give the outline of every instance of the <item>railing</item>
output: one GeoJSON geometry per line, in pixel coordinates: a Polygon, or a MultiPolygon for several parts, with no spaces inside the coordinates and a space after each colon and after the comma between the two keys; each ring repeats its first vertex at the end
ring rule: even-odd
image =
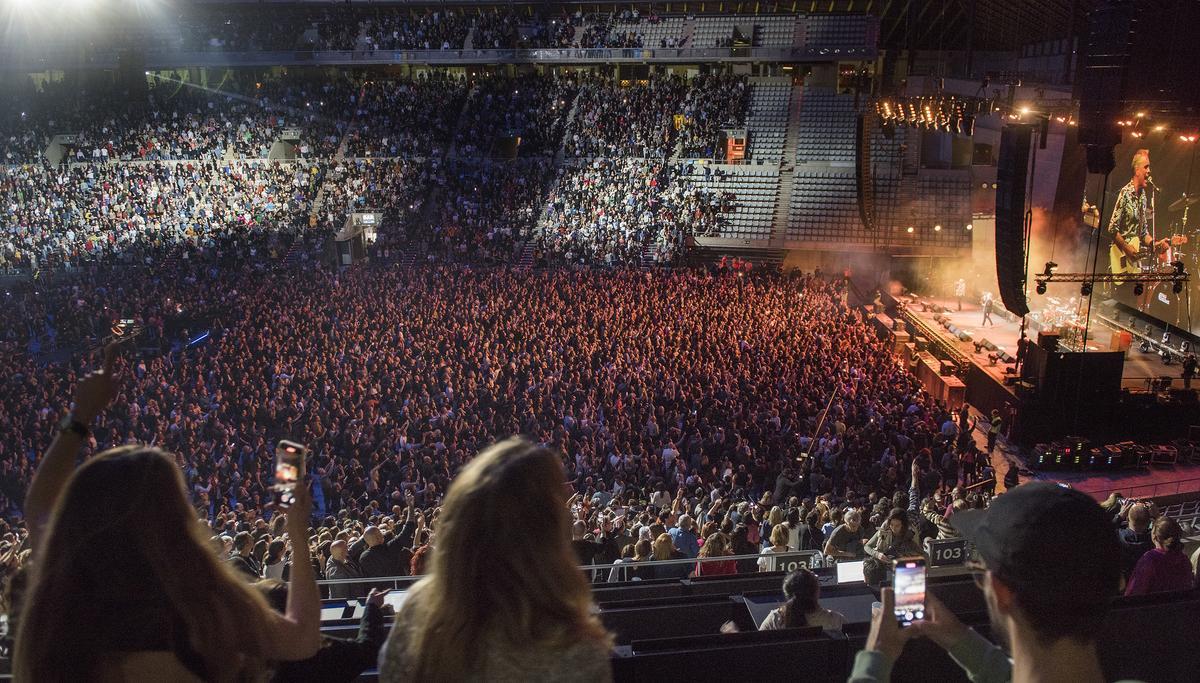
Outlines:
{"type": "MultiPolygon", "coordinates": [[[[646,62],[650,61],[680,63],[715,61],[774,62],[803,61],[826,61],[845,58],[870,59],[876,56],[878,48],[867,46],[826,47],[788,46],[784,47],[673,48],[584,48],[396,50],[252,51],[192,51],[152,49],[145,53],[145,68],[259,66],[317,64],[328,65],[407,64],[551,63],[646,62]]],[[[83,66],[112,69],[118,65],[119,55],[115,50],[85,54],[67,51],[47,53],[4,53],[0,58],[4,67],[21,70],[83,66]]]]}
{"type": "Polygon", "coordinates": [[[1200,493],[1200,476],[1191,478],[1161,483],[1131,486],[1127,485],[1114,485],[1110,487],[1092,490],[1084,488],[1079,489],[1096,498],[1102,499],[1113,493],[1119,493],[1128,498],[1152,498],[1177,495],[1184,493],[1200,493]]]}
{"type": "MultiPolygon", "coordinates": [[[[641,561],[623,560],[611,563],[584,565],[580,567],[597,584],[607,583],[611,572],[626,570],[631,572],[648,568],[688,567],[695,568],[700,564],[733,562],[734,574],[751,575],[764,571],[792,571],[803,566],[813,570],[836,565],[835,561],[827,558],[819,551],[808,550],[779,553],[735,555],[704,558],[689,558],[673,560],[657,560],[641,561]],[[749,572],[736,572],[738,562],[754,561],[754,570],[749,572]],[[767,569],[761,571],[757,561],[766,559],[767,569]]],[[[322,587],[344,586],[378,586],[389,585],[393,589],[403,589],[420,579],[421,575],[392,577],[322,580],[317,583],[322,587]]],[[[693,571],[684,572],[677,570],[678,574],[661,578],[687,578],[693,571]]],[[[703,572],[701,576],[710,576],[703,572]]]]}

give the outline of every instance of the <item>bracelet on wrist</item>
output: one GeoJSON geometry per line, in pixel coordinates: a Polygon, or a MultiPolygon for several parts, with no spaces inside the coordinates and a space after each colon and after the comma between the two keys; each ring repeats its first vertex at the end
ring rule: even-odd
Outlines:
{"type": "Polygon", "coordinates": [[[69,413],[59,422],[59,433],[71,434],[81,439],[87,438],[90,434],[90,430],[87,424],[76,417],[74,413],[69,413]]]}

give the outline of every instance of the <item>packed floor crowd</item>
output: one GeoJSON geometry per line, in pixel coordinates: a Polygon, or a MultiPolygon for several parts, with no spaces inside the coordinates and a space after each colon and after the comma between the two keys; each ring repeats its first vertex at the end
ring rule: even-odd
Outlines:
{"type": "MultiPolygon", "coordinates": [[[[269,496],[271,443],[284,436],[310,444],[317,510],[359,521],[388,512],[411,490],[423,508],[431,508],[469,455],[504,434],[523,433],[566,454],[564,465],[583,501],[650,499],[656,491],[722,491],[727,503],[756,502],[775,489],[789,459],[807,449],[814,455],[803,476],[807,495],[890,496],[903,477],[903,460],[920,451],[946,481],[958,482],[941,471],[947,450],[938,437],[945,412],[915,390],[914,381],[875,340],[860,316],[840,304],[837,287],[816,279],[716,278],[698,274],[648,275],[639,272],[522,274],[440,268],[404,273],[380,269],[264,273],[246,267],[220,273],[196,261],[192,278],[140,281],[136,270],[117,289],[82,281],[63,286],[100,330],[116,316],[131,316],[167,349],[177,311],[206,312],[211,339],[188,352],[129,360],[128,385],[93,429],[97,449],[133,439],[177,452],[198,511],[212,521],[261,516],[269,496]],[[843,398],[830,414],[834,432],[810,444],[822,396],[833,388],[843,398]],[[601,379],[583,384],[582,374],[600,373],[601,379]],[[152,297],[155,306],[138,306],[139,296],[152,297]],[[840,368],[837,383],[822,368],[840,368]]],[[[63,408],[63,388],[83,371],[84,358],[39,368],[21,339],[15,336],[5,344],[5,425],[12,437],[1,447],[6,471],[25,474],[63,408]]],[[[22,482],[15,481],[4,492],[18,506],[22,482]]],[[[34,300],[54,293],[17,293],[34,300]]]]}

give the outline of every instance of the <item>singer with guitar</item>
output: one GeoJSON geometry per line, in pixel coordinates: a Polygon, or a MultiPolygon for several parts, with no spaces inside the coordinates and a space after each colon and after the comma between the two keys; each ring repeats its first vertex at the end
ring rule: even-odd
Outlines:
{"type": "MultiPolygon", "coordinates": [[[[1149,150],[1140,148],[1134,155],[1132,161],[1132,179],[1118,194],[1108,226],[1108,232],[1111,238],[1110,255],[1110,273],[1136,273],[1151,269],[1157,265],[1156,252],[1164,252],[1173,244],[1181,243],[1186,237],[1172,238],[1155,241],[1153,230],[1154,206],[1150,191],[1155,188],[1150,173],[1149,150]]],[[[1146,292],[1138,303],[1138,308],[1144,310],[1153,288],[1146,288],[1146,292]]]]}

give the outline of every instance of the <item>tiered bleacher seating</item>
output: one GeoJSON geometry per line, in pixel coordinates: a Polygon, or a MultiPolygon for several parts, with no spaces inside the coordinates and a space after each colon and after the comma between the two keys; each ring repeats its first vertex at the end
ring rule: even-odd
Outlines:
{"type": "Polygon", "coordinates": [[[734,37],[735,28],[741,28],[741,37],[755,47],[786,47],[792,45],[795,31],[796,17],[788,15],[746,16],[702,16],[695,19],[693,39],[689,47],[709,48],[727,45],[734,37]]]}
{"type": "Polygon", "coordinates": [[[802,167],[797,169],[791,198],[787,232],[789,238],[809,241],[828,242],[831,246],[839,242],[870,243],[872,236],[862,225],[857,206],[857,192],[853,168],[843,169],[815,168],[810,170],[802,167]]]}
{"type": "Polygon", "coordinates": [[[854,100],[853,96],[837,94],[831,88],[805,87],[799,114],[800,136],[796,158],[798,163],[819,162],[846,164],[852,165],[855,161],[855,121],[854,100]]]}
{"type": "Polygon", "coordinates": [[[673,45],[677,47],[691,47],[691,45],[680,45],[680,41],[683,39],[687,23],[687,19],[683,17],[666,17],[654,23],[646,21],[634,25],[617,23],[613,27],[613,32],[620,33],[632,31],[640,35],[642,39],[642,46],[648,48],[657,48],[673,45]]]}
{"type": "Polygon", "coordinates": [[[759,16],[754,18],[755,31],[753,43],[755,47],[787,47],[793,43],[796,23],[796,17],[788,15],[779,15],[777,16],[759,16]]]}
{"type": "Polygon", "coordinates": [[[697,17],[694,21],[694,28],[693,37],[690,47],[701,48],[712,48],[725,43],[733,38],[733,32],[736,22],[734,17],[697,17]]]}
{"type": "Polygon", "coordinates": [[[719,234],[710,236],[765,240],[771,237],[773,218],[778,201],[779,187],[779,172],[777,167],[741,166],[717,166],[724,174],[713,172],[706,175],[702,167],[694,167],[692,173],[686,177],[695,185],[719,196],[728,196],[730,209],[720,215],[719,234]]]}
{"type": "Polygon", "coordinates": [[[822,14],[806,16],[803,22],[805,39],[804,44],[808,50],[824,54],[858,54],[867,52],[875,43],[874,29],[876,25],[873,19],[866,15],[843,15],[822,14]]]}
{"type": "Polygon", "coordinates": [[[1161,509],[1161,514],[1176,520],[1180,525],[1186,535],[1200,533],[1200,499],[1195,500],[1186,501],[1166,506],[1161,509]]]}
{"type": "Polygon", "coordinates": [[[747,120],[748,136],[748,158],[758,161],[777,162],[783,158],[786,139],[791,93],[791,82],[786,79],[774,79],[752,83],[750,106],[747,120]]]}

